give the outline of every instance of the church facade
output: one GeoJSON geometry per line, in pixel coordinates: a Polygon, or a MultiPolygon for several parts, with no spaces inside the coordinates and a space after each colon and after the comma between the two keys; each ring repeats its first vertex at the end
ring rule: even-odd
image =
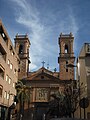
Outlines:
{"type": "Polygon", "coordinates": [[[67,67],[67,64],[73,64],[74,66],[75,56],[74,58],[73,45],[74,38],[72,34],[73,33],[67,34],[69,35],[63,34],[61,32],[59,39],[58,44],[59,42],[60,51],[58,59],[59,67],[60,68],[59,72],[54,72],[47,70],[49,69],[44,68],[44,66],[39,69],[36,71],[32,72],[28,72],[29,66],[29,51],[30,43],[29,39],[24,36],[18,35],[16,36],[15,41],[15,45],[16,51],[19,56],[20,60],[20,64],[19,79],[23,79],[21,80],[27,85],[31,86],[32,89],[33,87],[32,98],[31,96],[32,100],[30,101],[35,102],[47,102],[49,99],[50,94],[54,93],[58,91],[62,92],[64,84],[66,83],[66,84],[75,79],[74,76],[74,67],[71,68],[67,67]]]}
{"type": "MultiPolygon", "coordinates": [[[[29,62],[30,64],[29,57],[29,52],[30,42],[28,38],[24,36],[20,35],[17,35],[15,39],[15,45],[16,51],[19,56],[20,60],[19,69],[20,69],[19,74],[19,80],[21,80],[25,86],[30,87],[30,103],[29,107],[37,111],[38,108],[38,111],[43,111],[40,113],[43,113],[39,116],[39,120],[41,119],[43,114],[45,111],[46,110],[41,108],[45,108],[46,105],[47,107],[47,104],[50,100],[50,95],[55,94],[62,93],[64,90],[65,85],[71,84],[75,79],[74,76],[74,67],[70,67],[70,68],[66,65],[71,64],[73,64],[74,66],[75,56],[74,58],[73,45],[74,38],[72,34],[73,33],[67,34],[63,34],[61,33],[59,38],[58,41],[60,49],[59,57],[58,58],[57,63],[59,63],[59,72],[54,71],[54,72],[47,69],[44,66],[40,68],[36,71],[32,72],[29,72],[29,62]],[[45,106],[43,107],[41,106],[45,106]]],[[[25,109],[28,109],[28,105],[27,106],[26,104],[25,109]]],[[[39,114],[38,112],[37,114],[39,114]]],[[[36,114],[35,116],[37,116],[36,114]]]]}

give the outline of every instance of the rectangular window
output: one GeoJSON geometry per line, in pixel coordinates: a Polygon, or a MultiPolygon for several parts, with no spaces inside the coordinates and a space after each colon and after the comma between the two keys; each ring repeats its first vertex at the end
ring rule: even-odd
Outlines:
{"type": "Polygon", "coordinates": [[[13,66],[10,62],[10,68],[12,71],[13,66]]]}
{"type": "Polygon", "coordinates": [[[8,66],[10,64],[10,60],[8,58],[8,66]]]}
{"type": "Polygon", "coordinates": [[[10,76],[6,75],[6,81],[8,81],[9,77],[10,76]]]}
{"type": "Polygon", "coordinates": [[[7,99],[9,99],[10,95],[9,97],[9,93],[7,93],[7,99]]]}
{"type": "Polygon", "coordinates": [[[66,69],[66,72],[68,72],[68,69],[66,69]]]}
{"type": "Polygon", "coordinates": [[[9,78],[9,84],[11,84],[11,78],[9,78]]]}
{"type": "Polygon", "coordinates": [[[15,89],[15,83],[13,81],[13,86],[15,89]]]}
{"type": "Polygon", "coordinates": [[[16,74],[16,69],[14,69],[14,74],[16,74]]]}
{"type": "Polygon", "coordinates": [[[7,96],[7,92],[5,90],[4,97],[5,99],[7,96]]]}
{"type": "Polygon", "coordinates": [[[66,61],[66,66],[68,63],[68,61],[66,61]]]}

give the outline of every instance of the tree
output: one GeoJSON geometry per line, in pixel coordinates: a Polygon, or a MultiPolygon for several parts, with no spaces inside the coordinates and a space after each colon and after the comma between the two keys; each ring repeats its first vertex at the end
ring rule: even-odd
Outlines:
{"type": "Polygon", "coordinates": [[[19,109],[20,115],[24,115],[24,107],[26,100],[29,104],[30,100],[30,91],[31,87],[28,87],[25,85],[19,80],[16,85],[17,94],[17,98],[19,103],[19,109]]]}
{"type": "Polygon", "coordinates": [[[49,105],[47,113],[48,114],[53,117],[53,111],[54,113],[54,117],[56,115],[58,117],[72,117],[72,114],[74,118],[74,113],[76,110],[77,109],[79,100],[78,99],[79,95],[79,91],[76,87],[76,86],[73,85],[75,84],[68,84],[70,85],[65,85],[64,87],[64,91],[63,92],[57,91],[55,94],[51,95],[54,99],[50,101],[49,100],[49,105]]]}
{"type": "Polygon", "coordinates": [[[64,98],[64,102],[63,102],[65,106],[66,112],[66,116],[67,116],[71,117],[73,113],[73,117],[74,117],[74,113],[76,110],[78,106],[79,101],[78,97],[79,99],[79,89],[78,89],[72,84],[68,84],[70,85],[65,86],[64,93],[65,97],[64,98]]]}

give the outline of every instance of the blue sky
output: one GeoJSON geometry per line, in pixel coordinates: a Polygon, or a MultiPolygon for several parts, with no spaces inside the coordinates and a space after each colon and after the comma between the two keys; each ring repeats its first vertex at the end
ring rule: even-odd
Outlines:
{"type": "Polygon", "coordinates": [[[14,38],[17,33],[20,34],[28,34],[29,38],[31,42],[30,53],[30,57],[31,61],[30,68],[31,71],[35,70],[41,67],[42,65],[41,61],[45,61],[45,66],[46,68],[48,63],[49,65],[49,69],[52,70],[59,67],[58,62],[59,51],[58,38],[61,32],[65,34],[72,32],[74,36],[74,51],[76,58],[79,53],[82,46],[85,42],[90,42],[90,12],[90,0],[0,0],[0,18],[2,21],[13,43],[14,43],[14,38]]]}

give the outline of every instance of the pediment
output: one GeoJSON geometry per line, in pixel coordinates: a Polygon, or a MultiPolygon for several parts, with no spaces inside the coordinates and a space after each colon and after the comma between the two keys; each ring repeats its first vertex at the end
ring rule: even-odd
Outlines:
{"type": "Polygon", "coordinates": [[[45,73],[39,73],[41,74],[37,74],[34,78],[33,76],[33,80],[53,80],[54,78],[55,77],[45,73]]]}
{"type": "Polygon", "coordinates": [[[29,76],[27,79],[28,80],[59,80],[59,78],[55,77],[52,72],[50,72],[47,70],[43,68],[41,69],[40,69],[36,72],[35,72],[30,75],[29,76]]]}

